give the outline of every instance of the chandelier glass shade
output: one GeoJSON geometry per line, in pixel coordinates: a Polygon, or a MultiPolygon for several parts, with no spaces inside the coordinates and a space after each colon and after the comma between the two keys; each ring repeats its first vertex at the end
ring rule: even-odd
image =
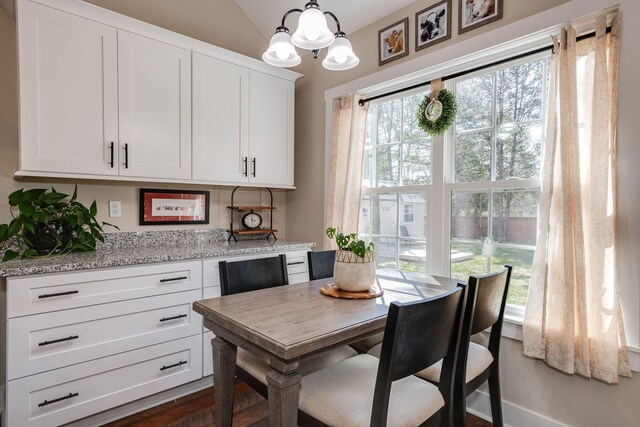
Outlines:
{"type": "Polygon", "coordinates": [[[330,12],[322,12],[316,0],[311,0],[305,5],[305,9],[291,9],[283,16],[281,25],[277,29],[270,41],[270,45],[261,58],[269,64],[280,67],[293,67],[300,63],[301,59],[296,50],[296,47],[312,51],[313,57],[317,58],[319,51],[324,48],[328,47],[328,53],[322,63],[324,67],[330,70],[346,70],[354,67],[359,64],[359,59],[353,51],[352,46],[340,28],[340,24],[336,16],[330,12]],[[289,30],[285,25],[286,18],[293,13],[300,13],[297,29],[291,37],[289,30]],[[332,17],[338,30],[334,33],[330,30],[327,23],[326,15],[332,17]]]}

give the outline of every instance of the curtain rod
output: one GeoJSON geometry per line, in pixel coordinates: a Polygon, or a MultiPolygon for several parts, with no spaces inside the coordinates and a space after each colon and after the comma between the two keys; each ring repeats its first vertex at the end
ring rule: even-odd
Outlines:
{"type": "MultiPolygon", "coordinates": [[[[549,50],[553,50],[553,45],[546,46],[503,59],[445,76],[440,80],[445,81],[463,76],[472,73],[503,64],[509,62],[538,54],[549,50]]],[[[431,80],[419,83],[403,88],[394,90],[367,98],[362,98],[357,102],[361,107],[367,102],[373,101],[385,97],[408,91],[431,84],[431,80]]],[[[594,37],[596,36],[596,32],[594,31],[577,37],[575,41],[579,41],[594,37]]],[[[606,27],[606,33],[611,33],[611,26],[606,27]]]]}

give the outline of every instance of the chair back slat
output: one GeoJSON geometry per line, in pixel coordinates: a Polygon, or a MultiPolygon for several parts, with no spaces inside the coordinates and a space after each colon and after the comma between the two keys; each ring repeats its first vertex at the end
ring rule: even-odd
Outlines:
{"type": "Polygon", "coordinates": [[[222,288],[222,295],[228,295],[285,285],[288,285],[288,278],[285,254],[274,257],[232,262],[222,261],[219,264],[220,275],[222,288]]]}
{"type": "Polygon", "coordinates": [[[473,335],[486,329],[494,325],[503,315],[503,301],[507,292],[509,269],[503,271],[479,277],[475,276],[470,277],[469,284],[477,287],[474,312],[470,334],[473,335]]]}
{"type": "Polygon", "coordinates": [[[413,374],[432,365],[449,354],[457,338],[461,315],[460,311],[461,301],[464,297],[464,287],[459,287],[445,294],[428,300],[401,304],[396,302],[391,303],[382,346],[380,360],[383,365],[385,360],[389,360],[389,379],[393,381],[413,374]]]}
{"type": "Polygon", "coordinates": [[[334,273],[335,254],[336,250],[328,250],[326,251],[308,252],[308,258],[309,276],[310,280],[314,280],[333,277],[334,273]]]}

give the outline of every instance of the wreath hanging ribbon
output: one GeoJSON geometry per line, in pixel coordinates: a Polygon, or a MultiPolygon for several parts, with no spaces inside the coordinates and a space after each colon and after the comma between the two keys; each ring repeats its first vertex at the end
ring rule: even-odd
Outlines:
{"type": "Polygon", "coordinates": [[[444,85],[441,79],[432,80],[431,87],[432,91],[424,98],[419,107],[417,113],[419,127],[431,135],[440,135],[453,124],[457,110],[457,105],[455,95],[446,89],[444,89],[444,85]]]}

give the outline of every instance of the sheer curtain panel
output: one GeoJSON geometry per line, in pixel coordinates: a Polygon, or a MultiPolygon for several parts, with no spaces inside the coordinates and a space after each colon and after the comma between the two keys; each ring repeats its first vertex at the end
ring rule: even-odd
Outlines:
{"type": "Polygon", "coordinates": [[[540,209],[540,235],[537,243],[523,328],[524,355],[545,360],[547,364],[564,372],[595,378],[610,383],[617,383],[619,375],[630,376],[630,371],[623,324],[617,290],[616,257],[616,143],[619,27],[617,14],[612,18],[610,35],[606,33],[607,16],[599,16],[596,25],[596,37],[577,42],[575,29],[568,25],[561,33],[560,42],[555,38],[555,52],[552,58],[547,128],[540,209]]]}
{"type": "MultiPolygon", "coordinates": [[[[325,215],[325,227],[333,226],[345,233],[358,233],[359,214],[362,190],[363,157],[365,138],[368,103],[360,107],[354,94],[342,97],[334,99],[333,108],[332,143],[329,170],[329,179],[327,193],[327,203],[325,215]]],[[[324,243],[324,249],[334,248],[332,241],[325,236],[324,243]]]]}

